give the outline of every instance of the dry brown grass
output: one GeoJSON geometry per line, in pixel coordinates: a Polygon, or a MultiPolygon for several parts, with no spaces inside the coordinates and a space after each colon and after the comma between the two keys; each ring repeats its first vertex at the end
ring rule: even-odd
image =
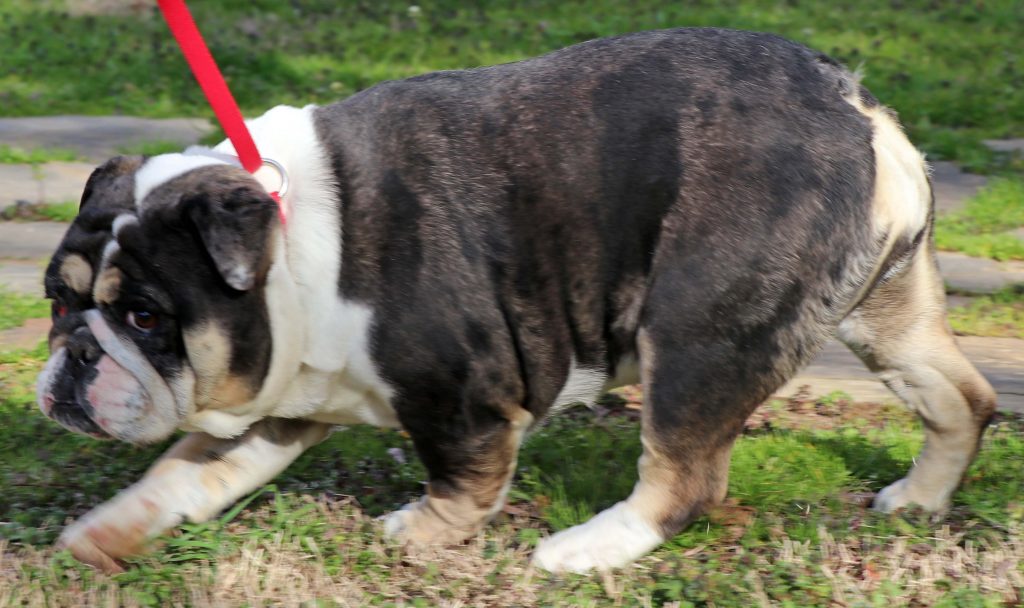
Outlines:
{"type": "Polygon", "coordinates": [[[999,595],[1011,605],[1019,605],[1024,584],[1024,572],[1020,569],[1024,561],[1024,538],[1019,527],[1011,532],[1006,540],[974,541],[965,538],[964,533],[953,533],[947,525],[936,531],[933,545],[908,543],[906,538],[887,539],[874,546],[865,547],[861,542],[838,542],[823,528],[819,528],[819,544],[812,549],[809,542],[801,543],[783,540],[776,557],[780,561],[811,567],[817,565],[833,583],[833,600],[837,605],[846,606],[868,601],[873,593],[881,584],[888,582],[904,589],[906,598],[916,605],[930,606],[948,592],[951,585],[963,585],[999,595]]]}
{"type": "MultiPolygon", "coordinates": [[[[677,556],[664,549],[623,572],[598,577],[589,585],[603,587],[603,597],[574,595],[581,579],[562,580],[531,570],[528,547],[516,541],[516,530],[537,524],[523,519],[509,520],[463,546],[408,553],[381,541],[379,526],[348,501],[315,501],[318,513],[328,524],[323,537],[285,537],[284,533],[253,539],[225,552],[215,563],[200,561],[177,566],[177,579],[164,583],[174,587],[160,604],[208,606],[301,606],[313,601],[339,606],[410,605],[418,598],[432,607],[563,605],[654,605],[651,576],[679,576],[677,556]],[[340,551],[324,551],[327,543],[340,543],[340,551]]],[[[825,528],[819,528],[819,543],[797,542],[785,537],[764,547],[745,572],[737,571],[736,579],[746,583],[752,605],[774,605],[761,583],[765,573],[782,566],[798,572],[823,573],[832,589],[832,606],[872,604],[872,594],[886,583],[903,589],[895,605],[929,606],[958,585],[998,595],[1009,605],[1019,605],[1024,584],[1024,537],[1019,525],[985,541],[973,540],[944,526],[935,533],[934,542],[912,544],[904,537],[880,538],[866,536],[837,542],[825,528]]],[[[130,573],[116,578],[82,571],[53,558],[52,552],[10,547],[0,541],[0,606],[140,606],[149,603],[130,573]]],[[[265,508],[247,517],[245,525],[257,525],[269,516],[265,508]]],[[[154,559],[145,559],[139,568],[161,568],[154,559]]],[[[698,552],[688,551],[683,558],[697,562],[698,552]]]]}

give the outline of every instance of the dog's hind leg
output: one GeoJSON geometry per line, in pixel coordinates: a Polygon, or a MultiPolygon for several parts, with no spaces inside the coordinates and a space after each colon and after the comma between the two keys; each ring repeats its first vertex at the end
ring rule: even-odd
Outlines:
{"type": "MultiPolygon", "coordinates": [[[[535,564],[548,570],[581,572],[623,566],[653,549],[726,495],[731,450],[746,418],[816,347],[817,336],[807,336],[811,341],[794,350],[802,356],[785,356],[773,351],[771,336],[759,342],[738,340],[723,335],[698,338],[680,323],[657,323],[639,332],[638,341],[645,400],[642,416],[643,453],[638,463],[639,480],[630,496],[587,522],[555,535],[543,542],[534,555],[535,564]]],[[[780,333],[797,340],[799,324],[779,329],[780,333]]],[[[776,324],[768,321],[766,329],[776,324]]]]}
{"type": "Polygon", "coordinates": [[[876,287],[865,301],[850,313],[839,325],[839,336],[890,389],[921,417],[925,432],[925,446],[907,476],[882,490],[875,499],[875,508],[888,512],[914,503],[932,511],[944,509],[976,452],[985,426],[995,411],[996,397],[990,385],[961,353],[946,324],[943,285],[931,253],[923,243],[908,266],[876,287]]]}

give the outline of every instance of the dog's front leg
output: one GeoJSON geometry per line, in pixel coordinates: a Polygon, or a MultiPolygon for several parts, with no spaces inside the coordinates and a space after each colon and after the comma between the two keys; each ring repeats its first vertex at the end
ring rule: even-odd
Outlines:
{"type": "Polygon", "coordinates": [[[211,518],[239,498],[275,477],[308,448],[325,438],[330,430],[330,425],[306,421],[269,418],[258,422],[242,435],[232,439],[219,439],[204,433],[193,433],[185,436],[154,464],[140,481],[119,493],[116,497],[94,509],[65,529],[57,543],[59,547],[68,548],[76,558],[109,572],[121,571],[120,558],[142,553],[147,541],[184,521],[201,522],[211,518]]]}

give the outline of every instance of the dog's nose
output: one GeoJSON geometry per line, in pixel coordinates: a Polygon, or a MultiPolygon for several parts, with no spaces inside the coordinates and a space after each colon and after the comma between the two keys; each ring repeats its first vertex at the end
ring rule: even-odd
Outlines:
{"type": "Polygon", "coordinates": [[[66,345],[69,357],[74,361],[84,366],[93,363],[98,360],[102,353],[101,349],[87,326],[83,326],[76,329],[68,339],[66,345]]]}

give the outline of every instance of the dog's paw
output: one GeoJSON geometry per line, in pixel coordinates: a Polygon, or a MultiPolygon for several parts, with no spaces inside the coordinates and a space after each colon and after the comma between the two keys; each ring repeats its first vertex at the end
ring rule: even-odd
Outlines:
{"type": "Polygon", "coordinates": [[[144,553],[149,540],[165,530],[181,522],[180,514],[163,510],[154,499],[139,495],[137,486],[124,491],[112,500],[97,507],[64,529],[56,544],[57,549],[68,549],[76,559],[110,573],[124,571],[120,559],[144,553]]]}
{"type": "Polygon", "coordinates": [[[417,503],[410,503],[399,509],[379,517],[379,519],[382,523],[384,536],[389,539],[401,542],[406,540],[406,531],[408,528],[409,510],[417,503]]]}
{"type": "Polygon", "coordinates": [[[463,513],[452,508],[448,501],[439,501],[425,497],[419,501],[408,504],[401,508],[382,517],[384,536],[404,544],[425,546],[455,544],[463,541],[479,531],[485,521],[475,516],[463,517],[463,513]]]}
{"type": "Polygon", "coordinates": [[[117,550],[117,546],[110,543],[112,533],[101,526],[93,526],[83,521],[78,521],[67,527],[62,533],[55,544],[57,550],[68,549],[73,557],[79,561],[92,566],[108,574],[116,574],[124,571],[124,567],[119,558],[124,557],[123,552],[117,550]]]}
{"type": "Polygon", "coordinates": [[[877,494],[873,503],[873,509],[887,514],[912,505],[917,505],[930,512],[942,512],[948,507],[949,493],[930,491],[921,491],[916,488],[907,477],[886,487],[877,494]]]}
{"type": "Polygon", "coordinates": [[[604,570],[624,566],[647,553],[663,542],[663,537],[624,502],[620,502],[585,523],[560,532],[542,542],[533,555],[533,564],[548,571],[584,573],[593,570],[604,570]]]}

